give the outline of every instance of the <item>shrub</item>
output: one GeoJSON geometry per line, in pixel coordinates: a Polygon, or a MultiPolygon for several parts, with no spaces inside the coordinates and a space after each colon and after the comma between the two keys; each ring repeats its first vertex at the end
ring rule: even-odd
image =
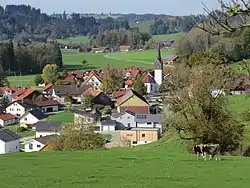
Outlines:
{"type": "Polygon", "coordinates": [[[21,133],[26,131],[28,130],[24,127],[18,127],[17,130],[18,133],[21,133]]]}

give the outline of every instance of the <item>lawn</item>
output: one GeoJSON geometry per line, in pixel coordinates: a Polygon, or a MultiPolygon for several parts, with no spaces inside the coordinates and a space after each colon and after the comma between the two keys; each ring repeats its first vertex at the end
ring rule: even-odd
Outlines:
{"type": "Polygon", "coordinates": [[[45,119],[44,121],[57,121],[65,123],[73,122],[74,118],[74,117],[73,113],[72,113],[68,111],[63,111],[65,112],[61,112],[54,115],[52,115],[45,119]]]}
{"type": "Polygon", "coordinates": [[[139,22],[138,23],[136,22],[132,22],[130,23],[130,27],[135,28],[133,27],[138,27],[140,32],[142,32],[149,33],[149,29],[150,25],[154,24],[154,21],[143,21],[139,22]]]}
{"type": "MultiPolygon", "coordinates": [[[[103,53],[98,54],[94,53],[80,53],[76,50],[62,50],[63,56],[64,67],[70,71],[75,70],[97,69],[110,66],[110,67],[119,68],[131,67],[131,66],[147,68],[154,68],[153,64],[156,58],[156,51],[152,50],[136,52],[127,52],[107,53],[103,54],[103,53]],[[82,61],[86,59],[88,63],[86,67],[82,67],[82,61]]],[[[8,79],[11,86],[34,86],[34,79],[35,75],[30,75],[28,76],[9,76],[8,79]]],[[[165,57],[168,55],[176,54],[174,50],[162,50],[162,56],[165,57]]]]}
{"type": "Polygon", "coordinates": [[[89,37],[87,36],[76,36],[78,37],[73,37],[62,39],[57,39],[57,43],[58,42],[62,44],[78,43],[82,43],[85,44],[89,42],[89,37]]]}
{"type": "Polygon", "coordinates": [[[164,188],[168,187],[181,188],[196,188],[200,187],[205,188],[218,187],[223,188],[234,187],[249,188],[250,179],[248,174],[250,162],[248,158],[238,157],[225,157],[220,161],[197,161],[195,155],[187,154],[182,144],[177,140],[165,142],[158,142],[153,144],[132,149],[122,149],[102,151],[64,152],[14,153],[1,156],[0,162],[1,170],[1,174],[0,179],[1,183],[1,187],[16,188],[36,187],[37,188],[66,188],[70,187],[77,188],[132,188],[136,187],[145,188],[164,188]]]}

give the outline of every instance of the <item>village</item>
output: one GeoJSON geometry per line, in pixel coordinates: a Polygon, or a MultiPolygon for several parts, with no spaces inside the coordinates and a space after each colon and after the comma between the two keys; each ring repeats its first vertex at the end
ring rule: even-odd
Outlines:
{"type": "Polygon", "coordinates": [[[49,140],[61,133],[57,130],[65,123],[58,121],[46,121],[48,117],[68,110],[74,114],[74,121],[82,123],[86,125],[94,125],[96,128],[96,132],[111,135],[113,139],[106,143],[107,148],[122,146],[124,140],[129,141],[129,146],[136,146],[153,142],[159,139],[163,131],[164,117],[164,107],[162,104],[162,100],[159,94],[159,86],[163,84],[163,79],[170,75],[170,69],[164,68],[161,56],[160,47],[157,47],[157,58],[154,65],[154,70],[147,70],[133,67],[122,70],[115,70],[124,77],[124,87],[114,92],[108,93],[102,91],[102,84],[103,76],[108,73],[108,68],[97,71],[93,70],[88,72],[70,72],[64,79],[60,80],[61,85],[54,85],[50,83],[41,88],[40,90],[32,88],[24,87],[15,88],[11,87],[2,87],[0,91],[2,91],[1,96],[9,101],[5,110],[5,114],[0,114],[0,124],[2,128],[0,131],[0,153],[3,154],[11,152],[20,152],[20,147],[23,152],[44,151],[49,145],[49,140]],[[147,96],[143,96],[132,89],[133,81],[139,76],[143,76],[143,82],[146,88],[147,96]],[[7,128],[15,125],[21,127],[28,131],[35,131],[35,137],[22,138],[14,132],[7,128]],[[91,96],[95,107],[87,107],[82,105],[83,99],[86,95],[91,96]]]}

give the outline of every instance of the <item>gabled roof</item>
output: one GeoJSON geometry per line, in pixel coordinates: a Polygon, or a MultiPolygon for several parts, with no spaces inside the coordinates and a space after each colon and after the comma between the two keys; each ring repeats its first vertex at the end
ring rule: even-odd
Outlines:
{"type": "Polygon", "coordinates": [[[22,106],[26,109],[30,109],[38,107],[31,101],[26,99],[24,100],[14,101],[10,103],[9,103],[7,107],[15,103],[16,103],[22,106]]]}
{"type": "Polygon", "coordinates": [[[143,81],[145,83],[156,83],[154,79],[151,75],[152,74],[148,73],[144,76],[143,81]]]}
{"type": "Polygon", "coordinates": [[[50,135],[42,137],[32,139],[34,140],[45,145],[47,144],[52,140],[57,138],[59,136],[55,134],[54,135],[50,135]]]}
{"type": "Polygon", "coordinates": [[[127,89],[113,92],[112,96],[113,98],[117,98],[121,97],[127,93],[127,92],[131,90],[132,89],[128,88],[127,89]]]}
{"type": "Polygon", "coordinates": [[[92,95],[93,97],[97,97],[98,95],[102,93],[102,91],[93,89],[94,88],[89,88],[82,94],[84,95],[89,94],[87,95],[92,95]]]}
{"type": "Polygon", "coordinates": [[[73,110],[72,108],[72,113],[80,115],[86,117],[97,118],[101,118],[101,113],[98,111],[94,111],[96,110],[89,112],[83,109],[79,108],[74,108],[73,110]]]}
{"type": "Polygon", "coordinates": [[[131,111],[126,109],[127,110],[121,111],[123,112],[113,114],[112,118],[113,116],[113,118],[117,118],[122,116],[127,113],[133,116],[135,116],[135,113],[131,111]]]}
{"type": "Polygon", "coordinates": [[[46,101],[34,102],[36,106],[40,107],[51,106],[57,106],[61,104],[56,100],[44,100],[46,101]]]}
{"type": "Polygon", "coordinates": [[[53,85],[54,84],[50,83],[48,84],[41,89],[43,91],[45,91],[53,87],[53,85]]]}
{"type": "Polygon", "coordinates": [[[91,71],[88,75],[86,79],[84,80],[83,85],[87,84],[90,79],[94,76],[101,82],[102,82],[102,78],[100,77],[96,71],[91,71]]]}
{"type": "Polygon", "coordinates": [[[61,127],[62,126],[62,122],[58,122],[46,121],[39,121],[41,122],[37,122],[37,123],[33,125],[36,127],[36,131],[41,132],[47,132],[54,131],[61,127]]]}
{"type": "Polygon", "coordinates": [[[49,117],[47,115],[43,113],[40,109],[33,109],[35,110],[27,111],[21,118],[25,116],[30,113],[32,115],[38,119],[39,120],[49,117]]]}
{"type": "Polygon", "coordinates": [[[125,95],[121,97],[117,100],[117,104],[118,106],[122,104],[128,100],[132,97],[135,96],[142,100],[143,101],[147,104],[148,104],[148,103],[145,98],[133,90],[129,90],[131,91],[128,91],[125,95]]]}
{"type": "Polygon", "coordinates": [[[121,112],[126,111],[126,112],[129,111],[135,114],[150,114],[150,111],[149,106],[123,106],[119,108],[121,109],[120,110],[121,112]]]}
{"type": "Polygon", "coordinates": [[[0,140],[5,141],[3,142],[8,142],[20,139],[21,137],[12,131],[8,129],[2,129],[4,130],[0,130],[0,140]]]}
{"type": "Polygon", "coordinates": [[[15,119],[15,116],[9,113],[5,114],[0,114],[0,119],[4,121],[15,119]]]}
{"type": "Polygon", "coordinates": [[[55,94],[58,96],[66,96],[67,94],[72,95],[82,95],[83,92],[88,88],[89,88],[88,86],[84,86],[70,85],[61,85],[57,86],[54,86],[53,89],[55,90],[55,94]]]}
{"type": "Polygon", "coordinates": [[[17,100],[22,100],[26,98],[34,92],[37,91],[35,89],[31,88],[30,88],[26,90],[23,94],[18,97],[14,98],[17,100]]]}

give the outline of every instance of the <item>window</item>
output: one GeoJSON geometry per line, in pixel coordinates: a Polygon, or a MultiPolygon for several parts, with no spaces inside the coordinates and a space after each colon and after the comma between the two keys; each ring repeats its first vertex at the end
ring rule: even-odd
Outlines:
{"type": "Polygon", "coordinates": [[[29,143],[29,149],[32,150],[33,148],[33,144],[31,143],[29,143]]]}
{"type": "Polygon", "coordinates": [[[136,118],[139,119],[147,119],[147,115],[137,115],[136,118]]]}
{"type": "Polygon", "coordinates": [[[148,141],[145,141],[145,145],[147,142],[148,141]]]}
{"type": "Polygon", "coordinates": [[[127,119],[130,119],[130,116],[128,116],[127,119]]]}
{"type": "Polygon", "coordinates": [[[145,134],[142,134],[142,138],[145,138],[145,134]]]}
{"type": "Polygon", "coordinates": [[[137,141],[133,141],[132,144],[137,144],[137,141]]]}
{"type": "Polygon", "coordinates": [[[27,121],[27,118],[23,119],[26,121],[27,121]]]}
{"type": "Polygon", "coordinates": [[[132,134],[126,134],[126,136],[130,136],[129,137],[134,135],[132,134]]]}
{"type": "Polygon", "coordinates": [[[130,127],[130,125],[132,124],[128,123],[128,127],[130,127]]]}
{"type": "Polygon", "coordinates": [[[42,145],[37,145],[37,148],[40,148],[41,146],[42,145]]]}
{"type": "Polygon", "coordinates": [[[147,125],[151,125],[151,122],[147,122],[147,125]]]}

